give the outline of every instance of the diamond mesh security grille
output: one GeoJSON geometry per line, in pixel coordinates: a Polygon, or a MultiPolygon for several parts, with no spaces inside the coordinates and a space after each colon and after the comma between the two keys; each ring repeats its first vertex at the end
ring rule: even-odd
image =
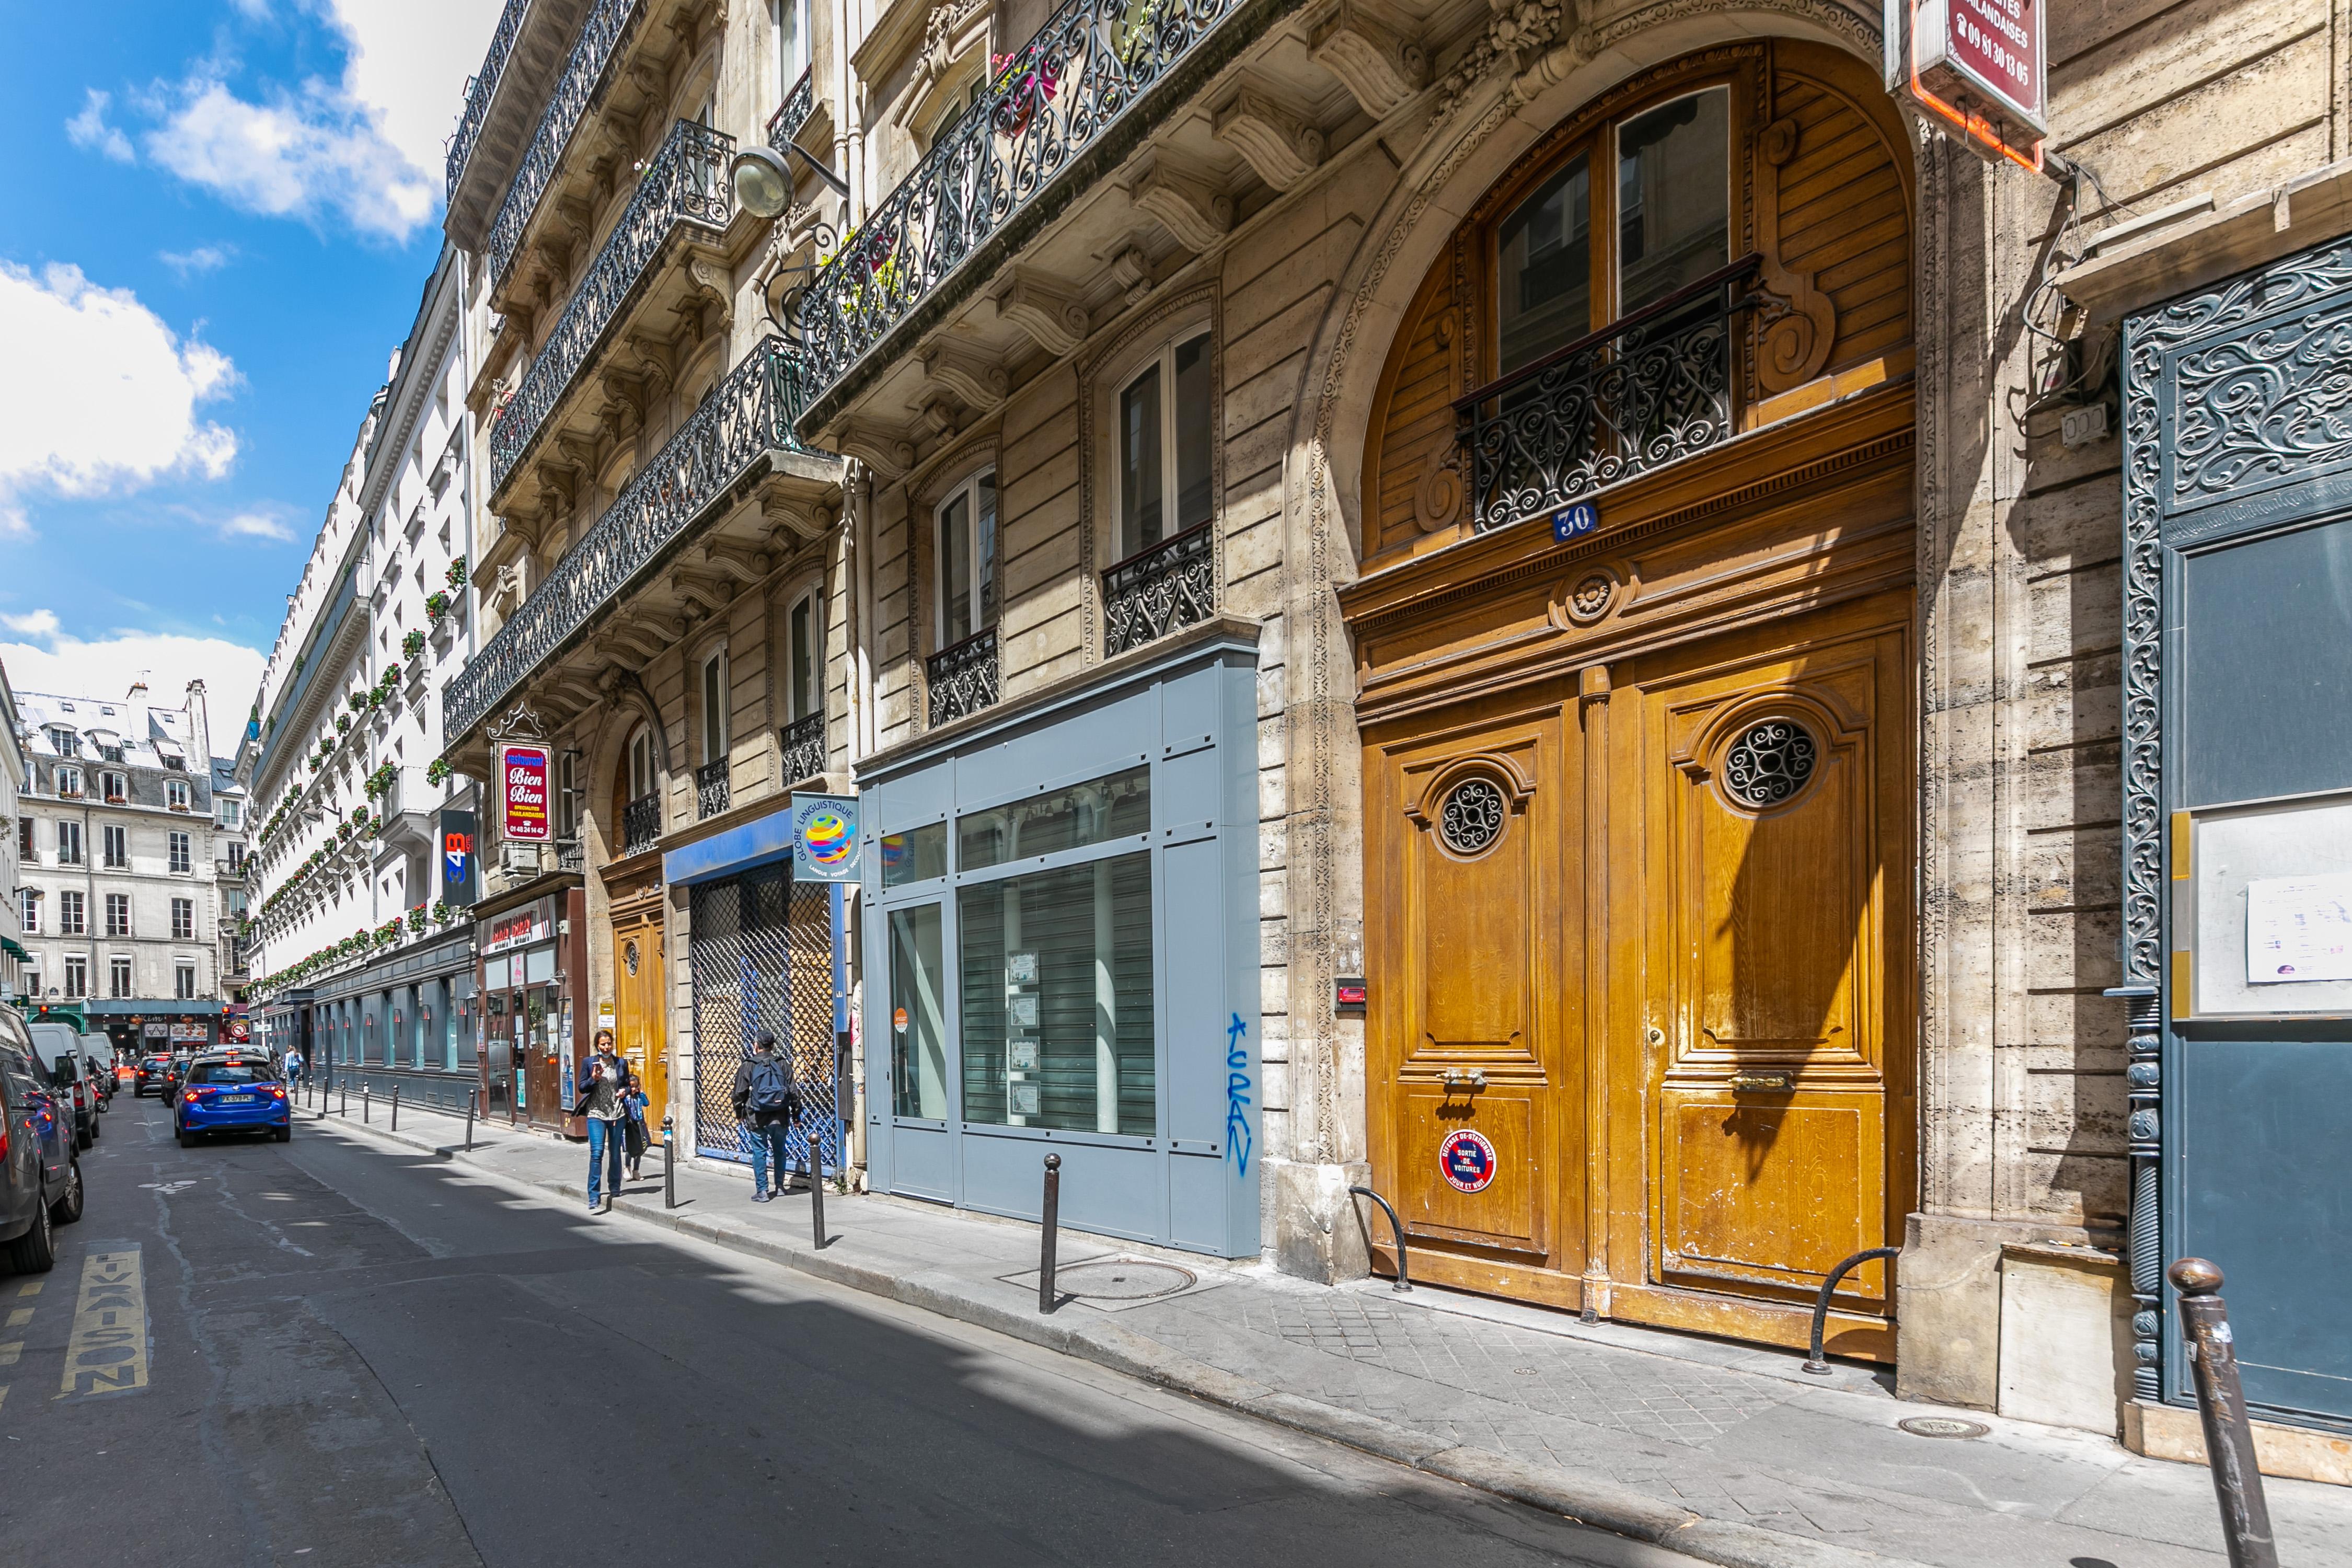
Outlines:
{"type": "Polygon", "coordinates": [[[789,1052],[804,1109],[793,1143],[802,1150],[811,1131],[820,1135],[824,1165],[829,1173],[842,1166],[841,1085],[834,1030],[830,894],[824,884],[794,883],[784,867],[693,887],[690,896],[689,967],[695,1034],[695,1143],[698,1154],[749,1163],[750,1150],[731,1108],[734,1076],[761,1028],[772,1030],[789,1052]]]}

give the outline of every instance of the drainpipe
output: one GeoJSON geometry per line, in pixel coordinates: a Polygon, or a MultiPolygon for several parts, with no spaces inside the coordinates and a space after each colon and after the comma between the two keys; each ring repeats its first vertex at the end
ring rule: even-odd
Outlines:
{"type": "Polygon", "coordinates": [[[852,748],[854,762],[872,753],[879,745],[872,643],[875,611],[873,493],[870,473],[862,462],[852,458],[850,470],[856,634],[852,645],[853,685],[856,699],[856,720],[852,748]]]}
{"type": "Polygon", "coordinates": [[[836,8],[836,89],[835,165],[851,189],[845,198],[845,218],[844,232],[862,222],[866,212],[862,121],[854,99],[855,75],[850,58],[854,47],[852,26],[857,8],[856,0],[839,0],[836,8]]]}

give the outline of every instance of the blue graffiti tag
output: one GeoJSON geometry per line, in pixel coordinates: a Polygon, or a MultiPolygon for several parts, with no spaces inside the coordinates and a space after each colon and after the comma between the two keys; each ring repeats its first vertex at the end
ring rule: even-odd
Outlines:
{"type": "Polygon", "coordinates": [[[1249,1106],[1252,1080],[1248,1073],[1249,1058],[1245,1045],[1246,1025],[1235,1013],[1228,1028],[1228,1111],[1225,1126],[1229,1157],[1238,1162],[1238,1173],[1246,1177],[1252,1145],[1250,1129],[1245,1108],[1249,1106]]]}

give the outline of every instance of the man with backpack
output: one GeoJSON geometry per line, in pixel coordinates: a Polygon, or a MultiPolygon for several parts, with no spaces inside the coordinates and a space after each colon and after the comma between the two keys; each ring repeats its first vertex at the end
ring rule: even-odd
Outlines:
{"type": "Polygon", "coordinates": [[[771,1159],[774,1166],[776,1192],[781,1193],[785,1181],[787,1131],[801,1109],[790,1060],[779,1051],[773,1033],[763,1030],[758,1036],[754,1050],[740,1064],[732,1087],[732,1103],[737,1118],[750,1132],[756,1202],[770,1201],[768,1176],[771,1159]]]}

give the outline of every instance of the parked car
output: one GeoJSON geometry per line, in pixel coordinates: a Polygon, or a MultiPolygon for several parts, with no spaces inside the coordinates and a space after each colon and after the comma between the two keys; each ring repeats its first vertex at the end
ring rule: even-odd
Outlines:
{"type": "Polygon", "coordinates": [[[26,1025],[13,1010],[0,1007],[0,1241],[7,1245],[9,1262],[19,1272],[35,1273],[49,1271],[57,1259],[54,1226],[77,1221],[83,1212],[82,1184],[68,1112],[36,1066],[35,1047],[26,1025]]]}
{"type": "Polygon", "coordinates": [[[189,1067],[188,1058],[175,1055],[169,1059],[163,1080],[163,1092],[167,1100],[178,1090],[189,1067]]]}
{"type": "Polygon", "coordinates": [[[70,1105],[75,1142],[78,1149],[89,1148],[99,1136],[100,1093],[94,1079],[84,1065],[84,1037],[68,1023],[34,1021],[27,1026],[37,1063],[46,1081],[70,1105]]]}
{"type": "Polygon", "coordinates": [[[135,1068],[134,1097],[142,1097],[152,1092],[161,1095],[169,1092],[164,1084],[172,1065],[172,1058],[165,1053],[152,1053],[139,1058],[135,1068]]]}
{"type": "Polygon", "coordinates": [[[266,1053],[228,1050],[201,1054],[187,1067],[184,1085],[177,1090],[173,1105],[175,1131],[182,1147],[191,1147],[198,1137],[210,1132],[264,1131],[279,1142],[290,1140],[291,1112],[286,1086],[266,1053]]]}

